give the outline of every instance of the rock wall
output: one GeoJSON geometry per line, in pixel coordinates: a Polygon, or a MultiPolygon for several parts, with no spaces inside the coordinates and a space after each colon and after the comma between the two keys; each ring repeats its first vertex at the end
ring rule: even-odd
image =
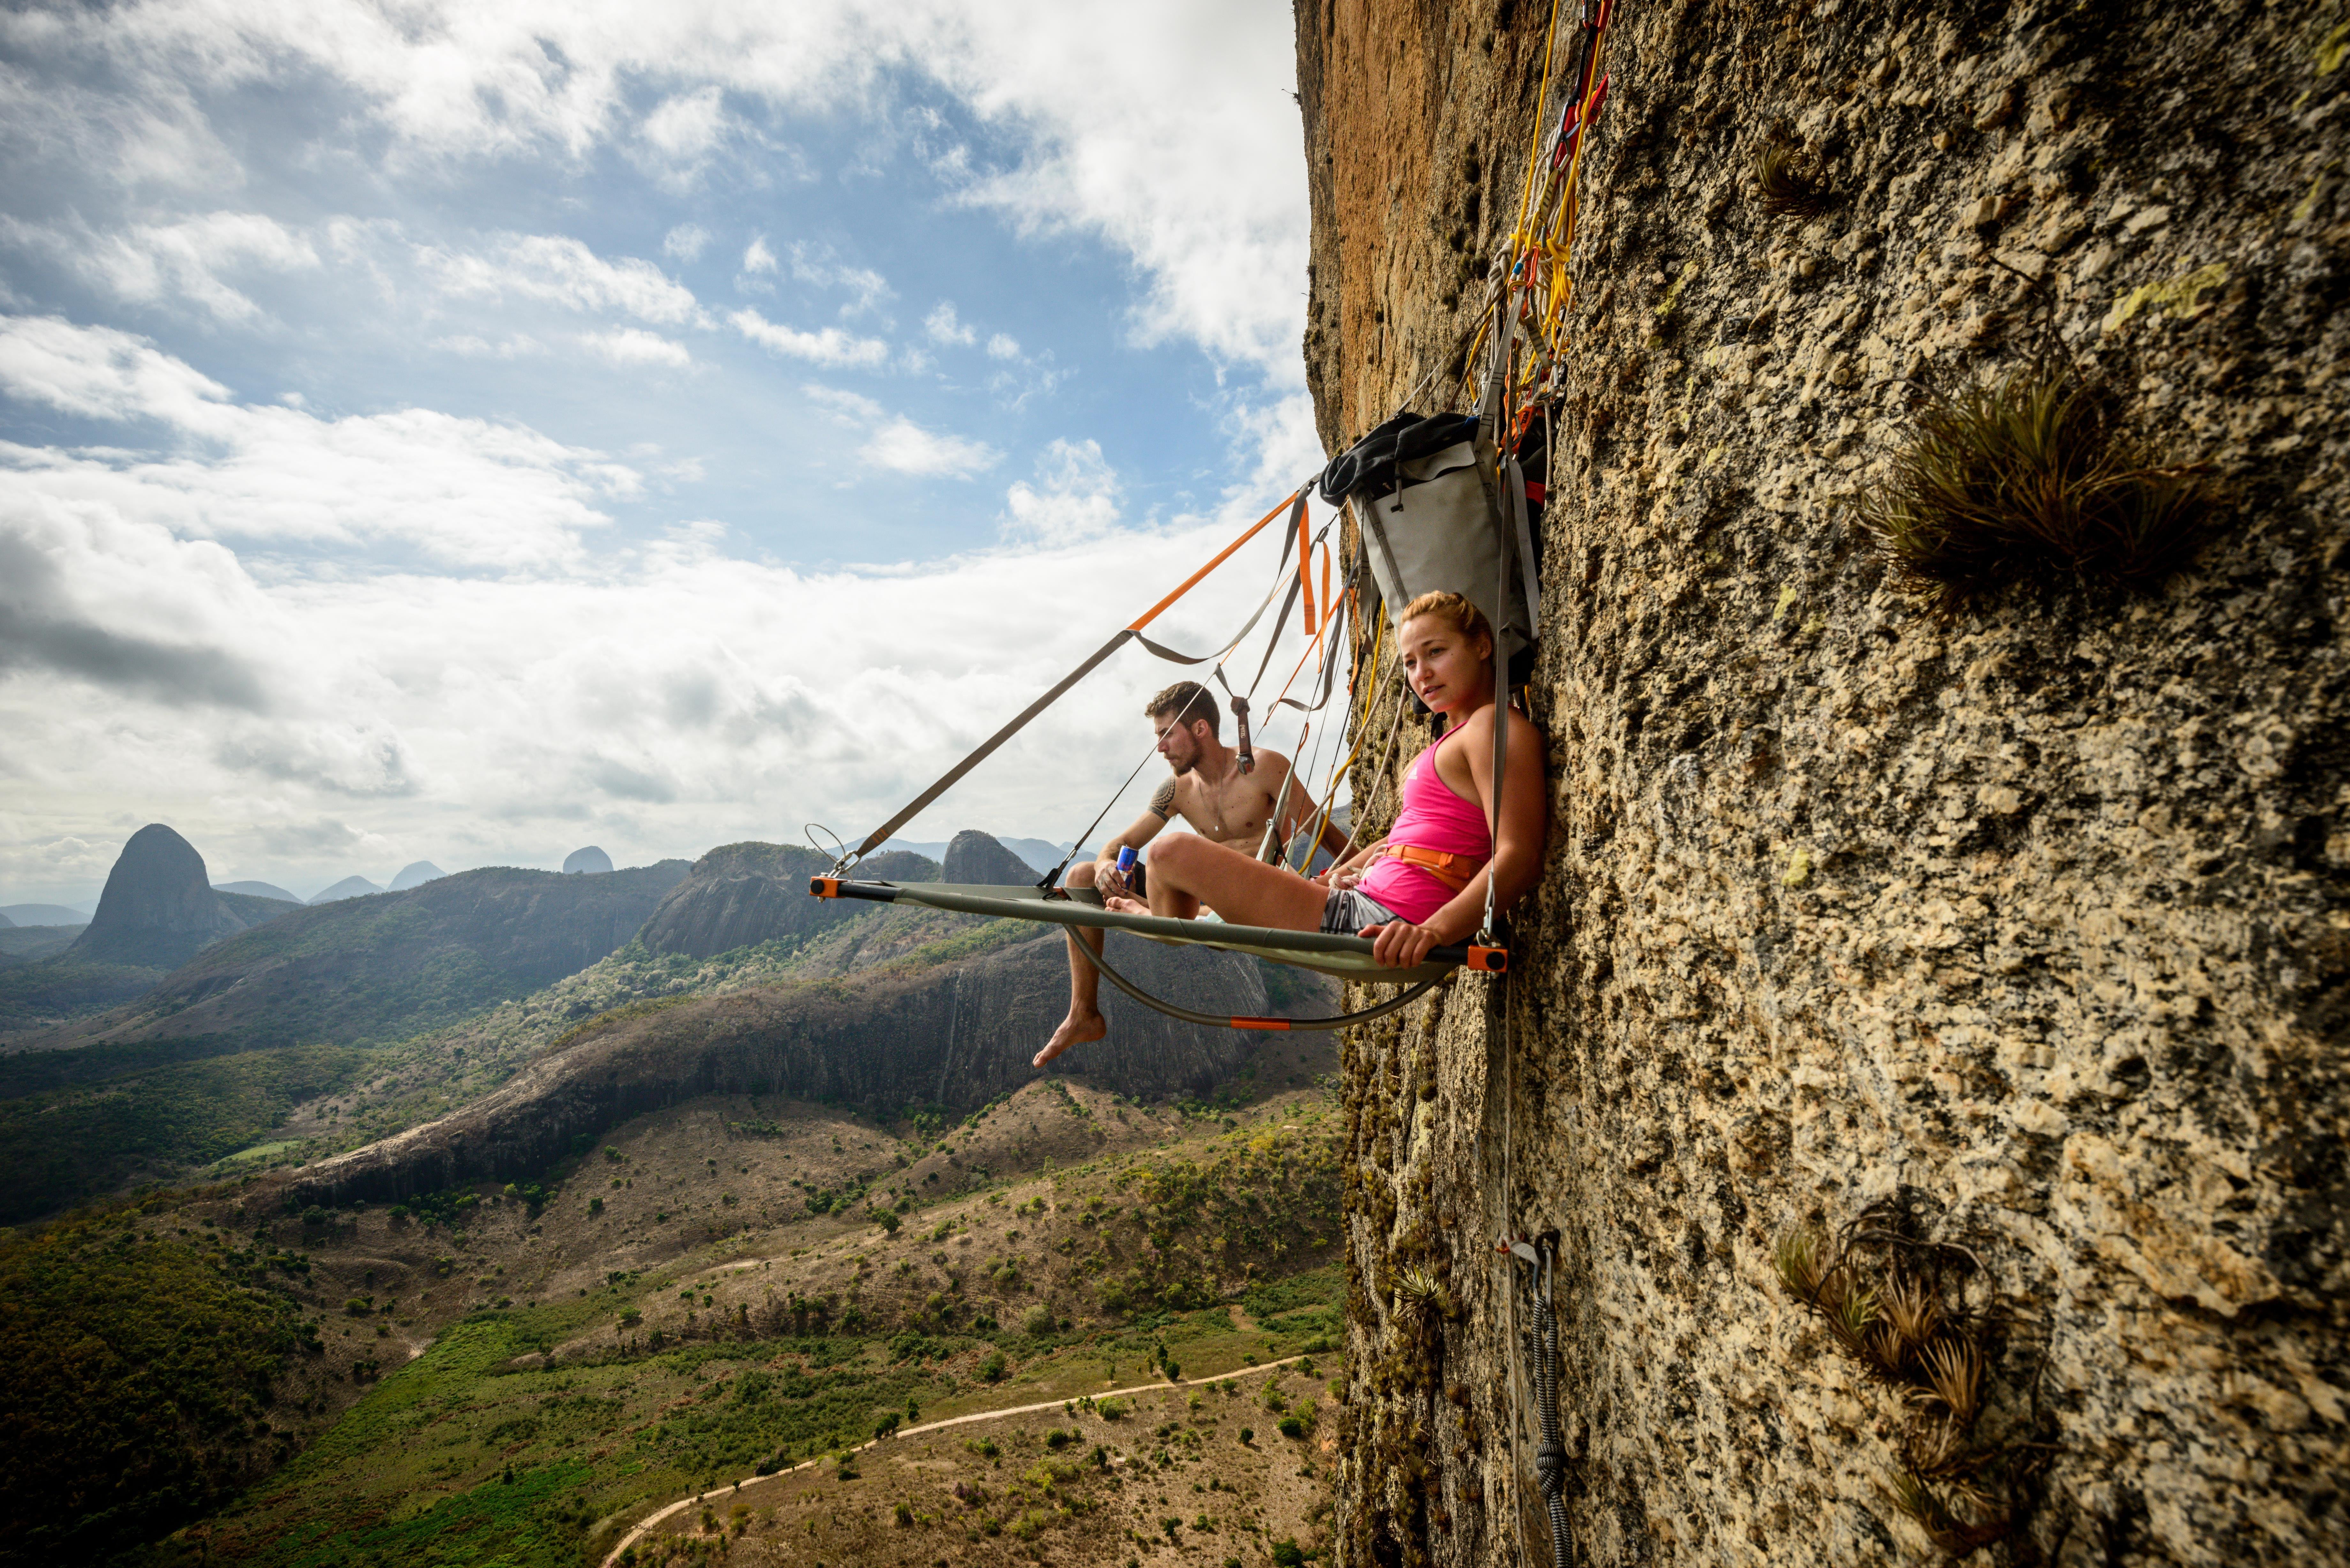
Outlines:
{"type": "MultiPolygon", "coordinates": [[[[1773,1241],[1803,1225],[1945,1242],[1953,1304],[1988,1325],[1994,1422],[2021,1442],[2013,1532],[1975,1562],[2145,1564],[2350,1561],[2342,1484],[2350,1385],[2345,1302],[2350,875],[2344,467],[2345,24],[2325,5],[1966,8],[1830,1],[1815,7],[1624,4],[1608,45],[1613,99],[1589,153],[1578,302],[1544,531],[1544,649],[1529,696],[1552,744],[1549,872],[1520,917],[1507,991],[1478,980],[1347,1046],[1351,1330],[1337,1557],[1347,1564],[1547,1561],[1524,1414],[1532,1293],[1492,1251],[1504,1230],[1557,1246],[1566,1507],[1579,1563],[1878,1563],[1939,1555],[1891,1497],[1900,1411],[1778,1282],[1773,1241]],[[1848,509],[1885,472],[1922,398],[2040,352],[2042,323],[2172,460],[2210,462],[2226,494],[2221,536],[2157,592],[2012,589],[1945,615],[1892,581],[1848,509]],[[1830,194],[1811,220],[1762,212],[1751,168],[1769,140],[1793,146],[1830,194]]],[[[1513,219],[1542,67],[1545,8],[1308,0],[1296,12],[1315,230],[1306,367],[1332,451],[1383,418],[1424,375],[1447,369],[1513,219]]]]}

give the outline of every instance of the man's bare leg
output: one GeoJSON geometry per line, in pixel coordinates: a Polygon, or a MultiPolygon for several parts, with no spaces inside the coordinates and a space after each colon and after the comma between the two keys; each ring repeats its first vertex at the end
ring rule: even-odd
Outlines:
{"type": "MultiPolygon", "coordinates": [[[[1099,973],[1076,947],[1081,940],[1092,951],[1100,952],[1104,937],[1101,931],[1084,928],[1069,928],[1066,936],[1070,944],[1070,1004],[1068,1012],[1044,1048],[1033,1058],[1032,1066],[1041,1069],[1074,1045],[1104,1038],[1107,1024],[1098,1004],[1099,973]]],[[[1093,886],[1095,864],[1087,860],[1071,867],[1064,884],[1072,888],[1086,888],[1093,886]]]]}

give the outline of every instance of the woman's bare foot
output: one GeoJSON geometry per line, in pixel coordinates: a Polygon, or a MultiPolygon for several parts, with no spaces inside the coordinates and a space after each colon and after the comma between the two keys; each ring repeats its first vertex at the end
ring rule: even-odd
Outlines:
{"type": "Polygon", "coordinates": [[[1057,1028],[1046,1045],[1033,1058],[1032,1065],[1039,1070],[1076,1044],[1100,1040],[1107,1034],[1107,1019],[1097,1012],[1082,1015],[1072,1012],[1057,1028]]]}

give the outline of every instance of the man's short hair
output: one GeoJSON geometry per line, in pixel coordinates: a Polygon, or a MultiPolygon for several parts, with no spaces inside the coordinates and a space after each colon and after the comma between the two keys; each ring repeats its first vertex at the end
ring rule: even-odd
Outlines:
{"type": "Polygon", "coordinates": [[[1220,735],[1221,708],[1207,688],[1196,681],[1181,680],[1168,686],[1150,700],[1144,711],[1147,717],[1156,720],[1163,715],[1173,714],[1176,722],[1187,728],[1192,722],[1205,719],[1212,735],[1220,735]]]}

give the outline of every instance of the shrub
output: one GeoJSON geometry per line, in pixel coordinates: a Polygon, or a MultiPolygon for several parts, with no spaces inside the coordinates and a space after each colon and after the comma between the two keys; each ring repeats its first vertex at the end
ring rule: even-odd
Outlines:
{"type": "Polygon", "coordinates": [[[979,1367],[979,1374],[983,1380],[992,1383],[1002,1381],[1007,1371],[1007,1361],[1001,1350],[991,1352],[979,1367]]]}
{"type": "Polygon", "coordinates": [[[605,1205],[602,1197],[590,1198],[588,1207],[588,1213],[592,1216],[598,1216],[603,1212],[605,1205]]]}
{"type": "Polygon", "coordinates": [[[1031,1308],[1022,1317],[1022,1329],[1028,1336],[1040,1338],[1053,1335],[1057,1326],[1055,1314],[1048,1307],[1041,1304],[1031,1308]]]}
{"type": "Polygon", "coordinates": [[[1306,1554],[1292,1538],[1284,1538],[1273,1543],[1271,1550],[1271,1560],[1276,1568],[1301,1568],[1307,1560],[1306,1554]]]}
{"type": "Polygon", "coordinates": [[[1282,1416],[1277,1425],[1282,1436],[1295,1439],[1305,1438],[1306,1431],[1305,1424],[1295,1414],[1282,1416]]]}
{"type": "Polygon", "coordinates": [[[1097,1414],[1105,1421],[1116,1421],[1123,1419],[1128,1413],[1129,1407],[1122,1399],[1109,1398],[1100,1400],[1096,1407],[1097,1414]]]}
{"type": "Polygon", "coordinates": [[[913,1511],[907,1501],[901,1500],[895,1503],[893,1512],[896,1523],[900,1527],[910,1527],[914,1521],[913,1511]]]}
{"type": "Polygon", "coordinates": [[[2130,587],[2151,587],[2186,564],[2205,538],[2213,498],[2200,465],[2160,465],[2145,447],[2121,437],[2109,412],[2081,377],[2070,369],[2037,363],[1934,400],[1918,419],[1908,443],[1895,458],[1889,478],[1858,504],[1858,515],[1904,578],[1938,591],[1946,608],[1969,596],[2024,577],[2066,576],[2130,587]]]}
{"type": "Polygon", "coordinates": [[[1252,1443],[1255,1435],[1253,1428],[1243,1426],[1239,1431],[1239,1440],[1243,1444],[1252,1443]]]}

